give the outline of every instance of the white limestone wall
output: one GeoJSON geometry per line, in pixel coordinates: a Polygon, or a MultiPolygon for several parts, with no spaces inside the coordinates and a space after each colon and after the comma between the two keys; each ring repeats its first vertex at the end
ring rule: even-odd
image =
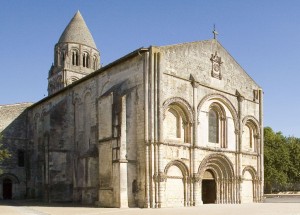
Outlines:
{"type": "MultiPolygon", "coordinates": [[[[197,131],[199,135],[198,143],[196,143],[198,146],[216,148],[220,148],[220,143],[210,143],[208,140],[208,116],[209,108],[212,103],[217,103],[221,105],[224,108],[225,112],[226,119],[225,120],[226,127],[225,131],[226,133],[225,137],[219,137],[222,138],[226,138],[225,142],[226,141],[227,145],[226,149],[234,151],[235,149],[236,151],[236,138],[234,121],[233,116],[231,112],[227,106],[226,108],[226,103],[223,103],[223,102],[216,99],[212,99],[210,100],[205,102],[202,106],[199,112],[199,122],[198,131],[197,131]]],[[[236,110],[231,110],[234,111],[236,110]]]]}
{"type": "Polygon", "coordinates": [[[196,142],[193,142],[195,137],[191,129],[191,142],[186,145],[187,150],[191,152],[190,144],[196,144],[199,148],[195,149],[195,158],[188,156],[184,157],[178,156],[183,152],[181,148],[184,142],[176,136],[176,120],[173,114],[168,112],[168,108],[164,107],[164,111],[165,117],[163,122],[164,128],[163,140],[166,145],[164,148],[164,159],[162,162],[164,166],[177,159],[184,163],[190,171],[194,158],[194,168],[198,168],[202,161],[208,156],[218,153],[225,155],[229,160],[232,165],[235,176],[239,176],[244,167],[250,166],[258,171],[258,159],[257,152],[243,149],[243,139],[239,140],[239,135],[243,136],[243,132],[239,126],[243,119],[250,118],[259,121],[259,106],[257,92],[260,88],[220,44],[214,40],[205,41],[161,47],[158,48],[161,54],[160,71],[162,74],[162,90],[161,97],[162,105],[171,100],[178,104],[180,99],[184,100],[184,107],[187,114],[189,109],[198,111],[196,114],[191,113],[192,117],[191,121],[198,123],[196,142]],[[209,106],[214,102],[219,104],[225,109],[226,121],[226,139],[227,147],[223,148],[219,145],[208,141],[208,116],[209,106]],[[221,79],[215,78],[211,75],[212,68],[211,55],[217,53],[221,58],[221,79]],[[239,148],[238,143],[242,146],[242,151],[239,156],[235,153],[239,148]],[[242,97],[242,102],[240,103],[238,97],[242,97]]]}

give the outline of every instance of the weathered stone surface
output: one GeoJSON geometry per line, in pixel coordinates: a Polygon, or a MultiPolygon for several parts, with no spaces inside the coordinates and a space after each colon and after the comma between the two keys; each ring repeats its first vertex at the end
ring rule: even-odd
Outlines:
{"type": "MultiPolygon", "coordinates": [[[[211,40],[159,47],[141,48],[127,55],[115,62],[94,72],[70,85],[60,85],[57,92],[51,91],[51,95],[27,109],[26,120],[14,121],[19,125],[25,126],[21,133],[17,133],[15,126],[12,130],[20,137],[24,134],[24,144],[27,153],[26,168],[26,196],[32,198],[42,198],[46,201],[71,201],[89,204],[96,204],[101,207],[169,207],[198,206],[204,203],[217,203],[221,204],[251,202],[261,202],[263,191],[263,167],[262,90],[246,73],[216,39],[211,40]]],[[[56,62],[50,75],[50,79],[56,80],[56,74],[62,67],[56,62]]],[[[68,75],[75,71],[66,64],[68,75]]],[[[77,69],[82,69],[85,76],[88,72],[78,65],[77,69]]],[[[69,45],[68,50],[75,45],[71,43],[57,46],[69,45]]],[[[2,124],[4,130],[8,124],[2,124]]]]}

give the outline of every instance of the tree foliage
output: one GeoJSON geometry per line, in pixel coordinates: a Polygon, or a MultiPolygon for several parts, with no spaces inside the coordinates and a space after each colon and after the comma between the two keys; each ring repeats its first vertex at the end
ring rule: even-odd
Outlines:
{"type": "Polygon", "coordinates": [[[8,150],[3,146],[2,142],[3,138],[2,139],[2,135],[0,132],[0,163],[4,160],[10,157],[10,154],[8,150]]]}
{"type": "Polygon", "coordinates": [[[277,191],[282,190],[286,190],[294,188],[296,184],[300,182],[300,139],[293,137],[287,137],[283,136],[281,132],[274,132],[269,126],[264,129],[264,157],[265,179],[265,184],[266,192],[270,193],[275,190],[277,191]]]}

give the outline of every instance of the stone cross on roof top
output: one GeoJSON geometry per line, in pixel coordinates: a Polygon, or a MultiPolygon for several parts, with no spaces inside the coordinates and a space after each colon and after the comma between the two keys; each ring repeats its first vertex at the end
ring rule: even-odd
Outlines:
{"type": "Polygon", "coordinates": [[[218,34],[218,33],[215,28],[215,24],[214,23],[214,28],[212,32],[214,35],[214,39],[216,39],[218,34]]]}

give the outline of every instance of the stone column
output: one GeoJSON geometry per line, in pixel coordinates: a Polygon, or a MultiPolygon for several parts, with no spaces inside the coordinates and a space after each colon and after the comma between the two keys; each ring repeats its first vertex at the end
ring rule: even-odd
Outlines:
{"type": "Polygon", "coordinates": [[[149,131],[149,109],[148,105],[149,105],[148,101],[149,97],[149,76],[148,72],[149,68],[149,54],[147,51],[144,56],[144,63],[143,67],[144,77],[144,120],[145,150],[145,193],[144,208],[147,208],[151,207],[151,192],[150,188],[153,187],[149,184],[153,181],[149,178],[151,178],[150,169],[150,160],[149,131]]]}
{"type": "Polygon", "coordinates": [[[200,176],[198,174],[194,174],[193,177],[192,183],[190,184],[193,184],[193,202],[192,206],[198,206],[202,204],[203,204],[202,199],[202,195],[200,183],[200,176]]]}
{"type": "Polygon", "coordinates": [[[193,139],[191,155],[192,163],[191,161],[192,166],[191,170],[192,170],[193,179],[191,184],[192,190],[191,189],[192,195],[192,199],[191,205],[196,206],[203,204],[201,192],[199,184],[200,179],[198,173],[198,169],[197,162],[199,158],[197,150],[198,142],[198,112],[197,108],[198,102],[198,91],[199,83],[195,81],[194,77],[193,78],[192,74],[190,78],[192,82],[191,82],[193,89],[193,123],[193,139]]]}
{"type": "Polygon", "coordinates": [[[128,164],[127,157],[127,149],[126,128],[126,96],[123,96],[121,100],[121,118],[120,127],[121,125],[120,147],[119,156],[120,154],[119,161],[119,172],[120,176],[119,185],[120,188],[119,193],[119,198],[120,208],[127,208],[128,206],[128,195],[127,174],[127,162],[128,164]]]}
{"type": "Polygon", "coordinates": [[[238,158],[238,168],[237,177],[241,180],[238,180],[237,187],[238,195],[237,193],[238,203],[241,203],[241,187],[242,179],[241,181],[242,175],[242,152],[241,154],[242,146],[242,136],[243,126],[242,122],[243,114],[243,105],[244,97],[237,91],[236,90],[236,94],[238,102],[238,123],[239,125],[238,130],[239,128],[238,135],[238,152],[237,150],[238,158]]]}
{"type": "Polygon", "coordinates": [[[166,177],[164,174],[163,155],[163,151],[164,147],[162,143],[163,141],[163,115],[162,111],[161,92],[161,79],[162,77],[160,69],[161,54],[158,49],[157,51],[154,55],[154,73],[155,79],[156,100],[156,104],[155,102],[156,108],[157,120],[156,139],[158,151],[158,159],[157,157],[158,165],[158,171],[159,177],[162,180],[158,180],[158,203],[157,207],[160,209],[165,202],[163,196],[164,198],[165,187],[164,185],[166,177]]]}
{"type": "Polygon", "coordinates": [[[259,89],[259,114],[260,130],[260,150],[259,159],[260,157],[259,167],[258,178],[260,181],[261,182],[259,188],[260,186],[259,195],[259,200],[262,201],[262,199],[264,192],[264,154],[264,139],[263,120],[263,93],[262,89],[259,89]]]}

